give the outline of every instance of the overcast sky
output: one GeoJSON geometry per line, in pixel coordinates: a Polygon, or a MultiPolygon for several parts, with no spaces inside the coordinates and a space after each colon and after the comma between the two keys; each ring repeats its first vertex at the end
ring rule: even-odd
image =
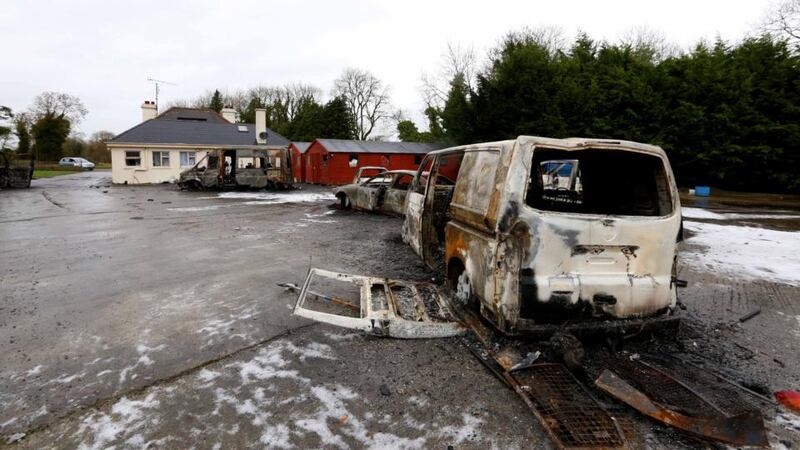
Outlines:
{"type": "Polygon", "coordinates": [[[422,102],[419,91],[421,73],[436,71],[448,42],[474,46],[482,56],[506,32],[526,26],[557,25],[570,37],[581,29],[595,39],[616,40],[630,28],[642,25],[661,32],[681,47],[689,47],[700,39],[738,40],[754,29],[769,6],[769,0],[571,1],[460,1],[412,0],[377,2],[347,0],[308,2],[279,1],[63,1],[3,0],[0,10],[0,41],[4,50],[0,65],[0,103],[20,112],[28,108],[34,96],[48,89],[80,97],[90,112],[79,128],[86,136],[101,129],[119,133],[141,121],[140,103],[154,97],[153,86],[145,80],[150,77],[177,83],[161,89],[160,104],[181,98],[193,98],[208,89],[232,89],[295,82],[313,83],[328,93],[334,80],[348,65],[369,70],[391,86],[393,104],[421,123],[422,102]]]}

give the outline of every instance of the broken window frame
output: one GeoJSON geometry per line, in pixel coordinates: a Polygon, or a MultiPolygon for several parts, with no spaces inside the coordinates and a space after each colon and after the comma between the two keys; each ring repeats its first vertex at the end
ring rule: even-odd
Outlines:
{"type": "MultiPolygon", "coordinates": [[[[661,156],[647,152],[629,148],[619,148],[589,147],[572,150],[566,150],[555,147],[541,146],[534,146],[531,153],[531,162],[528,166],[527,182],[524,188],[523,196],[525,206],[539,213],[573,215],[587,217],[599,217],[608,216],[641,219],[667,218],[677,213],[676,200],[671,188],[670,177],[668,173],[668,163],[661,156]],[[658,208],[662,209],[666,207],[667,211],[662,214],[634,214],[600,211],[587,211],[545,208],[536,205],[534,201],[528,196],[535,194],[531,190],[535,170],[541,177],[541,173],[537,169],[541,166],[536,161],[538,153],[543,151],[561,154],[557,157],[543,159],[540,163],[559,161],[573,160],[577,162],[577,183],[580,183],[582,196],[585,191],[585,187],[582,179],[583,173],[581,166],[581,157],[587,153],[607,152],[617,154],[633,154],[646,158],[651,158],[659,161],[660,181],[655,181],[654,193],[658,196],[666,196],[666,198],[656,198],[658,208]],[[659,182],[663,186],[658,186],[659,182]]],[[[539,180],[542,185],[544,180],[539,180]]]]}
{"type": "Polygon", "coordinates": [[[125,167],[141,167],[141,151],[137,150],[125,150],[125,167]]]}

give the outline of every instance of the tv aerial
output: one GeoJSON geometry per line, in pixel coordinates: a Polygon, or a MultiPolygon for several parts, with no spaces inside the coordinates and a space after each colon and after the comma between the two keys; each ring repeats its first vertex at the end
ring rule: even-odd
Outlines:
{"type": "Polygon", "coordinates": [[[160,85],[164,84],[167,85],[176,85],[176,83],[171,82],[167,81],[150,78],[148,76],[147,81],[154,83],[155,87],[155,98],[156,110],[158,110],[158,98],[160,90],[160,85]]]}

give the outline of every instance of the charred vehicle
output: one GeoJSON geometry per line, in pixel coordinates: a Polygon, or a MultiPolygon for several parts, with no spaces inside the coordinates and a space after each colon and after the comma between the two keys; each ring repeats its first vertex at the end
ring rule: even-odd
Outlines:
{"type": "Polygon", "coordinates": [[[408,189],[415,175],[415,171],[403,170],[395,170],[393,171],[384,171],[361,182],[335,188],[333,192],[337,198],[342,209],[352,209],[399,215],[403,215],[405,202],[408,189]]]}
{"type": "Polygon", "coordinates": [[[376,174],[388,171],[388,169],[384,167],[378,166],[363,166],[358,169],[353,179],[352,184],[357,184],[371,178],[376,174]]]}
{"type": "Polygon", "coordinates": [[[9,151],[0,151],[0,188],[29,188],[30,186],[34,169],[34,159],[33,154],[19,154],[9,151]]]}
{"type": "Polygon", "coordinates": [[[228,149],[212,150],[192,167],[181,173],[178,183],[181,188],[192,190],[217,189],[253,189],[274,188],[283,189],[292,187],[292,177],[291,158],[287,148],[280,147],[275,148],[241,149],[228,149]]]}
{"type": "Polygon", "coordinates": [[[482,315],[507,334],[538,330],[549,324],[590,319],[636,319],[668,313],[676,306],[676,252],[682,233],[679,197],[667,156],[660,147],[624,141],[575,139],[563,140],[524,136],[514,140],[466,146],[432,152],[423,161],[408,192],[403,237],[430,267],[445,264],[448,282],[458,300],[479,307],[482,315]]]}

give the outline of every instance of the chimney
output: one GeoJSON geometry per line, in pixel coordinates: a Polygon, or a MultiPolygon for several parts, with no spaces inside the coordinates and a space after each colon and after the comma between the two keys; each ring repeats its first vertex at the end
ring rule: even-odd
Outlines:
{"type": "Polygon", "coordinates": [[[266,109],[258,108],[260,109],[255,109],[255,124],[256,140],[257,144],[266,144],[266,137],[267,131],[266,122],[266,109]]]}
{"type": "Polygon", "coordinates": [[[232,123],[236,123],[237,121],[237,114],[236,110],[229,106],[225,106],[227,107],[222,108],[220,112],[220,113],[223,117],[223,118],[232,123]]]}
{"type": "Polygon", "coordinates": [[[145,100],[141,107],[142,115],[142,122],[155,118],[157,115],[157,107],[155,102],[145,100]]]}

